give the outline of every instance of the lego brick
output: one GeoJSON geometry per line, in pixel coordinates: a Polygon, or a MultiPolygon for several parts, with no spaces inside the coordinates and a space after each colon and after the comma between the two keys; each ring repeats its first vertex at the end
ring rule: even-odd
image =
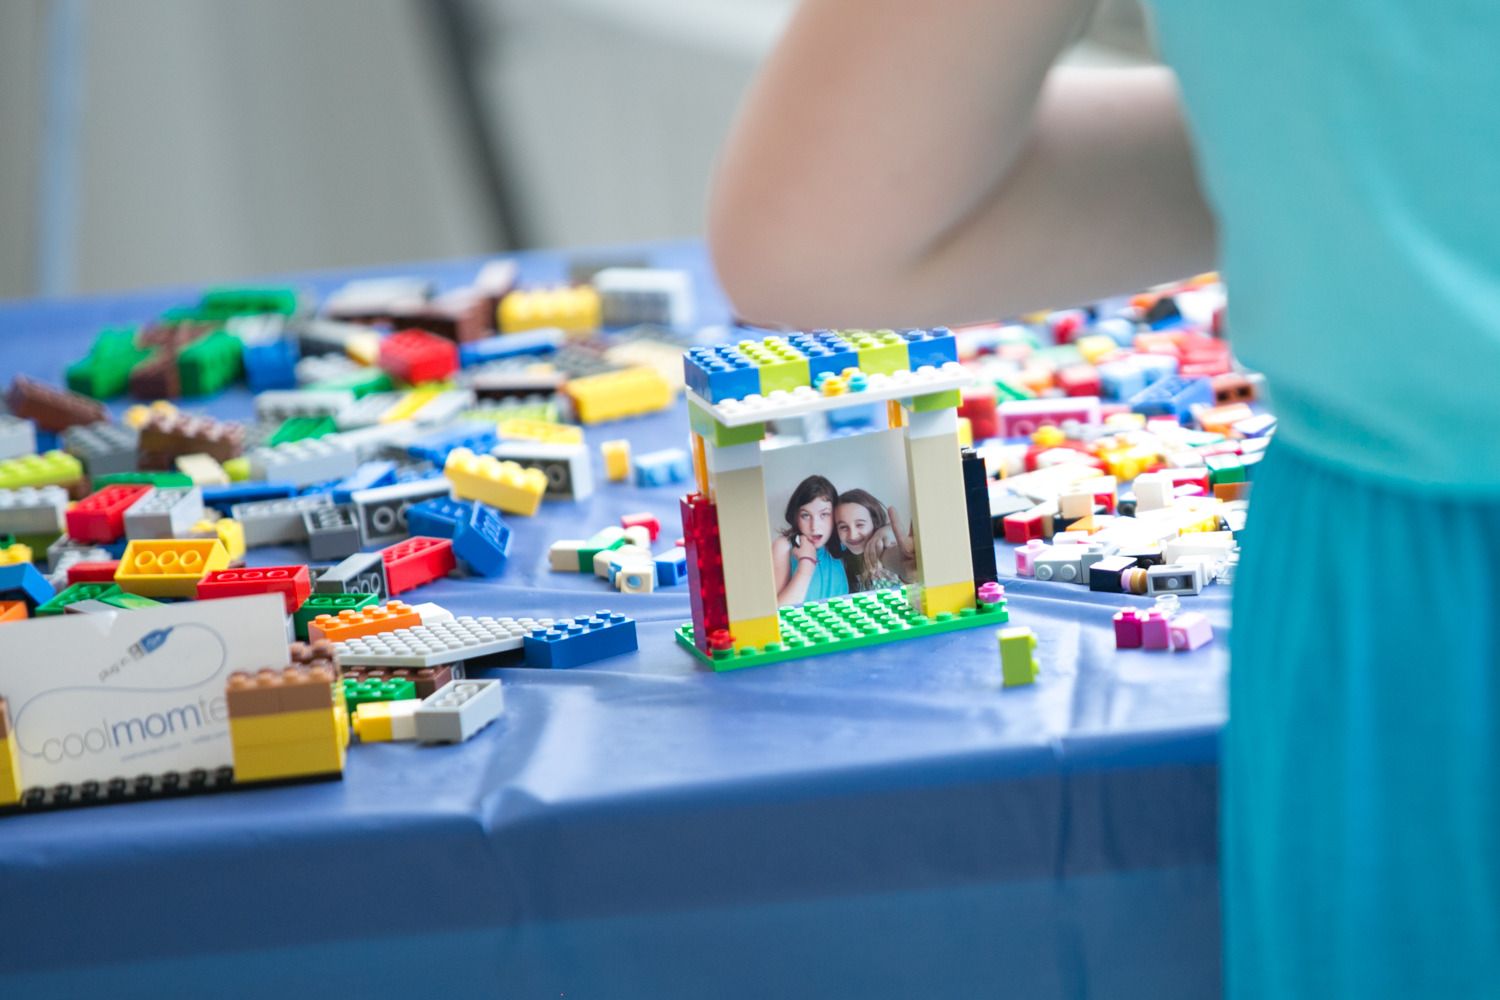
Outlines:
{"type": "Polygon", "coordinates": [[[326,774],[342,774],[345,751],[340,743],[321,738],[314,740],[270,744],[234,749],[234,780],[238,783],[278,780],[326,774]]]}
{"type": "Polygon", "coordinates": [[[539,420],[516,413],[495,422],[495,430],[501,440],[510,441],[531,441],[548,444],[563,445],[583,444],[584,436],[581,428],[570,424],[562,424],[553,420],[539,420]]]}
{"type": "Polygon", "coordinates": [[[237,569],[224,569],[207,573],[196,587],[196,598],[201,600],[233,597],[264,593],[278,593],[282,595],[287,615],[293,614],[309,596],[311,587],[308,566],[271,566],[237,569]]]}
{"type": "Polygon", "coordinates": [[[657,579],[657,565],[648,550],[627,547],[612,554],[609,565],[609,580],[621,593],[638,594],[654,592],[657,579]]]}
{"type": "Polygon", "coordinates": [[[178,455],[174,461],[176,470],[186,476],[197,486],[228,486],[230,481],[221,464],[211,456],[204,453],[178,455]]]}
{"type": "Polygon", "coordinates": [[[72,584],[35,608],[34,613],[35,617],[48,617],[62,614],[69,605],[86,600],[96,600],[108,594],[121,593],[120,589],[112,582],[86,582],[72,584]]]}
{"type": "Polygon", "coordinates": [[[1147,594],[1184,594],[1197,595],[1201,593],[1203,580],[1199,572],[1192,567],[1179,563],[1168,563],[1158,566],[1153,566],[1146,570],[1147,594]]]}
{"type": "Polygon", "coordinates": [[[139,432],[135,429],[107,422],[72,426],[62,433],[63,449],[78,458],[89,476],[94,477],[110,473],[134,471],[137,467],[139,432]]]}
{"type": "Polygon", "coordinates": [[[693,303],[691,278],[686,271],[664,269],[611,267],[596,272],[591,281],[599,297],[602,321],[607,326],[626,326],[646,323],[685,329],[692,321],[693,303]]]}
{"type": "Polygon", "coordinates": [[[728,427],[737,427],[760,422],[792,419],[814,413],[823,413],[852,406],[913,397],[962,388],[972,381],[972,373],[956,363],[937,368],[924,368],[917,372],[896,371],[889,374],[859,375],[864,387],[856,391],[829,394],[805,385],[767,397],[756,396],[713,403],[693,395],[689,401],[705,408],[713,418],[728,427]]]}
{"type": "Polygon", "coordinates": [[[453,449],[462,447],[476,453],[485,451],[497,444],[498,436],[494,425],[483,423],[457,423],[445,427],[438,431],[422,435],[407,445],[406,451],[413,460],[429,462],[436,466],[442,466],[453,449]]]}
{"type": "Polygon", "coordinates": [[[178,414],[158,413],[150,416],[139,430],[138,449],[147,467],[168,468],[179,454],[207,454],[222,463],[236,457],[244,451],[245,431],[241,425],[205,417],[195,417],[178,414]]]}
{"type": "Polygon", "coordinates": [[[50,486],[0,490],[0,533],[16,535],[56,534],[62,532],[65,522],[64,511],[68,502],[67,493],[62,487],[50,486]]]}
{"type": "Polygon", "coordinates": [[[1170,619],[1160,610],[1153,608],[1145,612],[1141,617],[1141,648],[1163,650],[1170,648],[1170,619]]]}
{"type": "Polygon", "coordinates": [[[345,666],[429,667],[481,658],[521,649],[525,638],[536,629],[551,624],[551,619],[471,617],[461,616],[452,620],[356,638],[337,644],[339,659],[345,666]]]}
{"type": "Polygon", "coordinates": [[[459,348],[460,366],[467,368],[493,361],[527,355],[552,353],[562,345],[566,336],[565,331],[555,328],[539,328],[530,331],[492,336],[463,343],[459,348]]]}
{"type": "Polygon", "coordinates": [[[968,530],[968,539],[973,580],[976,585],[999,580],[988,486],[989,482],[983,458],[971,449],[961,451],[961,469],[964,488],[968,530]]]}
{"type": "Polygon", "coordinates": [[[308,626],[315,619],[324,615],[336,618],[343,611],[348,610],[357,611],[371,607],[377,603],[377,597],[373,594],[347,593],[310,593],[293,614],[294,631],[298,638],[305,641],[309,638],[308,626]]]}
{"type": "Polygon", "coordinates": [[[1029,627],[1010,627],[999,630],[998,639],[1002,670],[1002,683],[1005,688],[1029,685],[1035,682],[1039,672],[1039,665],[1034,655],[1037,639],[1029,627]]]}
{"type": "Polygon", "coordinates": [[[524,647],[527,667],[564,668],[582,665],[638,649],[635,621],[623,615],[607,611],[599,611],[594,614],[556,622],[544,629],[540,628],[525,637],[524,647]]]}
{"type": "Polygon", "coordinates": [[[497,314],[497,325],[502,334],[507,334],[542,328],[558,328],[570,332],[588,332],[598,329],[601,323],[601,305],[598,293],[588,285],[545,289],[516,289],[500,298],[497,314]]]}
{"type": "Polygon", "coordinates": [[[562,389],[572,402],[579,422],[587,425],[621,419],[661,410],[671,405],[675,395],[672,386],[653,368],[641,366],[569,380],[562,389]]]}
{"type": "Polygon", "coordinates": [[[385,569],[388,591],[392,596],[440,579],[457,568],[451,540],[421,536],[415,536],[383,549],[380,554],[385,569]]]}
{"type": "Polygon", "coordinates": [[[499,717],[504,712],[504,692],[500,679],[454,680],[426,698],[418,706],[414,715],[416,738],[424,742],[464,742],[499,717]]]}
{"type": "Polygon", "coordinates": [[[1179,651],[1190,651],[1198,648],[1210,641],[1213,634],[1209,620],[1201,612],[1182,612],[1172,617],[1169,622],[1169,635],[1172,648],[1179,651]]]}
{"type": "Polygon", "coordinates": [[[75,458],[61,451],[53,450],[40,455],[24,456],[0,461],[0,489],[15,489],[51,485],[70,485],[81,479],[83,474],[82,464],[75,458]]]}
{"type": "Polygon", "coordinates": [[[123,591],[149,597],[193,597],[198,583],[204,575],[214,570],[228,568],[228,556],[222,544],[215,539],[140,539],[130,541],[121,558],[115,581],[123,591]]]}
{"type": "Polygon", "coordinates": [[[7,545],[0,546],[0,565],[7,565],[33,562],[33,550],[29,545],[19,542],[15,542],[7,545]]]}
{"type": "Polygon", "coordinates": [[[255,398],[255,414],[258,421],[278,423],[292,416],[306,416],[329,415],[338,418],[341,412],[354,404],[354,393],[348,390],[274,390],[260,393],[255,398]]]}
{"type": "Polygon", "coordinates": [[[459,355],[457,345],[451,341],[422,330],[406,329],[388,335],[379,342],[379,366],[394,378],[410,383],[434,381],[448,378],[459,369],[459,355]]]}
{"type": "Polygon", "coordinates": [[[31,422],[0,411],[0,460],[15,458],[37,453],[37,440],[35,427],[31,422]]]}
{"type": "Polygon", "coordinates": [[[689,454],[681,448],[669,448],[638,455],[634,460],[635,482],[637,486],[650,487],[689,482],[693,476],[689,454]]]}
{"type": "Polygon", "coordinates": [[[264,443],[272,447],[280,444],[323,437],[337,432],[338,426],[331,416],[324,415],[290,417],[282,422],[264,443]]]}
{"type": "Polygon", "coordinates": [[[296,364],[300,354],[296,340],[288,337],[257,344],[246,343],[243,348],[242,363],[247,384],[252,392],[258,393],[270,390],[290,390],[296,387],[296,364]]]}
{"type": "Polygon", "coordinates": [[[11,728],[7,707],[4,699],[0,697],[0,806],[12,806],[20,801],[24,790],[24,785],[20,765],[20,755],[16,737],[11,728]]]}
{"type": "Polygon", "coordinates": [[[96,400],[40,382],[23,375],[15,375],[5,395],[5,401],[10,413],[19,418],[30,420],[39,430],[59,433],[73,426],[109,420],[108,410],[96,400]]]}
{"type": "Polygon", "coordinates": [[[1142,627],[1145,618],[1136,608],[1125,608],[1115,614],[1112,619],[1117,649],[1140,648],[1142,644],[1142,627]]]}
{"type": "Polygon", "coordinates": [[[413,505],[406,510],[406,527],[410,534],[451,539],[456,532],[459,524],[469,513],[474,501],[460,501],[447,496],[436,496],[413,505]]]}
{"type": "Polygon", "coordinates": [[[0,623],[24,620],[28,619],[28,610],[25,602],[21,600],[0,601],[0,623]]]}
{"type": "Polygon", "coordinates": [[[303,516],[307,511],[333,505],[326,493],[234,504],[231,509],[232,517],[244,528],[245,544],[250,548],[289,543],[298,544],[306,542],[306,530],[303,516]]]}
{"type": "Polygon", "coordinates": [[[335,704],[336,670],[330,655],[319,657],[312,648],[298,644],[297,652],[288,654],[304,661],[282,668],[265,668],[256,672],[236,671],[226,681],[225,698],[230,720],[240,720],[256,717],[273,717],[290,713],[332,709],[335,704]]]}
{"type": "Polygon", "coordinates": [[[1090,591],[1106,593],[1125,593],[1125,587],[1121,576],[1127,571],[1136,567],[1136,560],[1129,555],[1114,555],[1102,559],[1089,566],[1087,572],[1087,580],[1090,591]]]}
{"type": "Polygon", "coordinates": [[[955,432],[945,435],[906,439],[905,445],[912,506],[909,525],[916,546],[916,572],[924,593],[936,587],[967,582],[971,602],[974,585],[962,462],[955,432]]]}
{"type": "Polygon", "coordinates": [[[406,700],[362,702],[358,705],[351,720],[354,733],[361,743],[414,740],[418,737],[414,716],[419,703],[415,698],[406,700]]]}
{"type": "Polygon", "coordinates": [[[215,330],[183,347],[176,356],[182,396],[197,397],[214,394],[236,381],[242,373],[242,346],[240,340],[223,330],[215,330]]]}
{"type": "Polygon", "coordinates": [[[507,513],[531,516],[538,509],[547,486],[547,475],[540,470],[524,468],[513,462],[504,462],[489,456],[477,456],[465,449],[458,449],[450,454],[443,471],[451,485],[453,494],[462,499],[478,499],[507,513]]]}
{"type": "Polygon", "coordinates": [[[545,495],[582,500],[593,494],[592,471],[587,448],[582,444],[558,444],[524,441],[502,441],[491,448],[491,456],[503,462],[512,462],[524,468],[541,470],[546,478],[545,495]]]}
{"type": "MultiPolygon", "coordinates": [[[[333,748],[341,742],[336,713],[332,711],[332,700],[330,695],[328,705],[324,707],[244,715],[231,715],[229,722],[230,739],[237,761],[243,751],[257,748],[317,741],[333,748]]],[[[326,692],[328,683],[319,683],[326,692]]]]}
{"type": "Polygon", "coordinates": [[[361,536],[354,508],[346,505],[313,508],[302,513],[302,517],[309,555],[314,561],[337,560],[359,551],[362,546],[361,536]]]}
{"type": "Polygon", "coordinates": [[[61,572],[68,585],[83,583],[112,582],[118,569],[118,560],[90,561],[83,561],[80,554],[79,561],[72,562],[61,572]]]}
{"type": "Polygon", "coordinates": [[[511,530],[497,511],[475,500],[470,504],[462,519],[458,522],[452,540],[452,554],[474,572],[487,577],[497,576],[503,572],[508,558],[511,540],[511,530]]]}
{"type": "Polygon", "coordinates": [[[384,601],[388,595],[384,564],[379,552],[363,552],[353,554],[321,574],[314,583],[314,592],[319,593],[349,593],[374,594],[379,601],[384,601]]]}
{"type": "Polygon", "coordinates": [[[140,497],[122,514],[126,538],[181,538],[190,534],[194,525],[203,518],[204,512],[201,490],[197,487],[183,488],[154,488],[140,497]]]}
{"type": "MultiPolygon", "coordinates": [[[[87,603],[96,603],[112,611],[125,610],[135,610],[163,606],[161,602],[140,595],[121,592],[107,593],[87,603]]],[[[66,609],[71,611],[79,605],[74,605],[66,609]]]]}
{"type": "Polygon", "coordinates": [[[297,487],[342,478],[351,474],[359,467],[360,461],[356,453],[342,437],[311,438],[252,450],[248,456],[253,477],[269,481],[286,482],[297,487]]]}
{"type": "Polygon", "coordinates": [[[357,607],[343,607],[335,613],[315,616],[307,624],[307,633],[311,641],[327,640],[336,644],[358,637],[422,625],[420,616],[408,603],[393,601],[381,605],[372,601],[357,607]]]}
{"type": "Polygon", "coordinates": [[[416,699],[424,699],[455,679],[463,679],[462,667],[449,664],[430,667],[385,667],[351,666],[345,669],[344,677],[361,681],[369,679],[380,680],[407,680],[412,683],[416,699]]]}
{"type": "Polygon", "coordinates": [[[44,604],[55,596],[56,590],[30,562],[0,565],[0,600],[22,600],[31,608],[44,604]]]}
{"type": "Polygon", "coordinates": [[[764,472],[757,467],[715,473],[713,483],[720,554],[726,587],[725,604],[729,621],[751,620],[775,615],[777,607],[776,590],[770,556],[771,548],[770,528],[765,507],[764,472]]]}
{"type": "Polygon", "coordinates": [[[334,488],[332,494],[334,501],[341,504],[351,502],[354,493],[396,483],[397,464],[393,461],[387,460],[364,461],[351,475],[341,480],[334,488]]]}
{"type": "Polygon", "coordinates": [[[449,480],[439,476],[358,491],[351,495],[364,545],[382,544],[405,538],[409,531],[407,512],[415,504],[435,498],[446,498],[451,487],[449,480]]]}
{"type": "Polygon", "coordinates": [[[696,635],[699,648],[707,654],[710,638],[722,632],[726,637],[729,623],[723,565],[719,538],[716,507],[708,498],[696,493],[682,497],[679,504],[687,559],[687,578],[692,617],[691,631],[696,635]]]}

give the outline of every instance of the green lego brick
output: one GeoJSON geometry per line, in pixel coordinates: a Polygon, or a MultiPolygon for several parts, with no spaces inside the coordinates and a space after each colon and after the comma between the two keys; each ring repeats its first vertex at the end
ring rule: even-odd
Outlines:
{"type": "Polygon", "coordinates": [[[718,422],[712,415],[695,404],[689,404],[690,428],[714,446],[724,446],[757,442],[764,438],[766,426],[763,422],[749,424],[737,427],[728,427],[718,422]]]}
{"type": "Polygon", "coordinates": [[[1001,378],[993,380],[997,391],[997,400],[1001,402],[1011,400],[1021,400],[1035,398],[1035,393],[1020,383],[1001,378]]]}
{"type": "Polygon", "coordinates": [[[66,369],[66,383],[71,390],[98,399],[111,399],[126,392],[131,369],[150,354],[150,349],[136,347],[137,328],[132,327],[103,329],[97,336],[88,355],[66,369]]]}
{"type": "Polygon", "coordinates": [[[985,604],[953,614],[945,613],[931,619],[909,606],[904,586],[793,607],[781,608],[778,613],[782,641],[759,649],[724,650],[708,655],[695,646],[692,625],[683,625],[674,632],[678,642],[717,672],[857,649],[894,641],[929,636],[978,626],[1002,624],[1009,620],[1005,602],[985,604]]]}
{"type": "Polygon", "coordinates": [[[294,315],[298,308],[298,296],[295,289],[287,287],[245,287],[229,286],[211,288],[205,291],[194,311],[202,319],[213,322],[236,316],[269,314],[294,315]]]}
{"type": "Polygon", "coordinates": [[[594,559],[597,554],[603,551],[611,551],[622,547],[627,544],[627,539],[620,537],[606,543],[600,540],[604,531],[587,540],[578,552],[578,569],[580,573],[590,574],[594,573],[594,559]]]}
{"type": "Polygon", "coordinates": [[[98,598],[101,602],[125,610],[133,610],[144,609],[163,606],[163,602],[143,596],[122,591],[118,593],[110,594],[98,598]]]}
{"type": "Polygon", "coordinates": [[[928,412],[959,407],[962,401],[961,392],[957,389],[917,396],[912,398],[910,408],[912,412],[928,412]]]}
{"type": "Polygon", "coordinates": [[[75,457],[62,451],[54,450],[40,455],[24,456],[0,461],[0,489],[12,489],[30,486],[59,485],[72,483],[83,477],[82,463],[75,457]]]}
{"type": "Polygon", "coordinates": [[[177,360],[182,395],[189,397],[209,395],[218,392],[238,379],[242,371],[242,341],[220,328],[188,345],[179,352],[177,360]]]}
{"type": "Polygon", "coordinates": [[[319,438],[337,431],[337,425],[332,416],[295,416],[286,419],[271,436],[266,443],[271,447],[283,443],[319,438]]]}
{"type": "Polygon", "coordinates": [[[559,423],[559,415],[557,405],[550,401],[540,401],[486,406],[482,406],[463,411],[456,418],[460,421],[485,422],[498,423],[505,420],[521,419],[547,423],[559,423]]]}
{"type": "Polygon", "coordinates": [[[388,374],[377,368],[367,368],[305,386],[308,391],[339,390],[352,392],[357,399],[373,393],[391,391],[394,387],[394,383],[388,374]]]}
{"type": "Polygon", "coordinates": [[[112,595],[123,593],[115,583],[95,582],[80,582],[71,585],[44,603],[37,606],[33,613],[35,617],[62,615],[68,605],[86,600],[105,598],[112,595]]]}
{"type": "Polygon", "coordinates": [[[798,350],[779,338],[768,337],[761,341],[743,341],[738,346],[741,352],[751,361],[757,365],[760,384],[760,393],[765,396],[776,390],[790,391],[810,384],[810,367],[808,361],[798,350]]]}
{"type": "Polygon", "coordinates": [[[343,678],[343,685],[348,712],[352,713],[359,704],[370,702],[407,700],[416,698],[414,682],[409,679],[392,679],[386,680],[370,679],[359,681],[352,678],[343,678]]]}
{"type": "Polygon", "coordinates": [[[889,374],[893,372],[910,370],[910,359],[906,342],[895,331],[889,330],[871,331],[843,331],[841,335],[858,351],[859,369],[867,374],[889,374]]]}
{"type": "Polygon", "coordinates": [[[190,487],[194,485],[192,479],[185,474],[173,471],[138,471],[104,474],[93,478],[92,484],[96,489],[113,484],[146,484],[158,487],[190,487]]]}
{"type": "Polygon", "coordinates": [[[17,543],[18,539],[11,533],[0,534],[0,549],[8,548],[17,543]]]}
{"type": "Polygon", "coordinates": [[[34,554],[34,561],[42,561],[46,550],[61,536],[63,532],[49,532],[40,534],[23,534],[15,538],[15,543],[28,546],[34,554]]]}
{"type": "Polygon", "coordinates": [[[322,593],[312,595],[298,608],[293,617],[294,628],[297,639],[308,641],[308,624],[321,614],[337,615],[345,609],[358,610],[378,603],[378,595],[354,593],[322,593]]]}
{"type": "Polygon", "coordinates": [[[1241,459],[1234,455],[1210,455],[1205,458],[1205,465],[1209,474],[1210,486],[1247,482],[1246,469],[1241,459]]]}

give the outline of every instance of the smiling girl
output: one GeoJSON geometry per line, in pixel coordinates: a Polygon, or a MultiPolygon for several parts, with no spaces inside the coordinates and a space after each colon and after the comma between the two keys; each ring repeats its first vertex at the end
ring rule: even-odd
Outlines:
{"type": "Polygon", "coordinates": [[[913,579],[915,567],[915,547],[910,528],[904,529],[896,507],[887,507],[865,489],[852,489],[838,496],[834,512],[834,522],[850,591],[863,591],[896,586],[913,579]]]}
{"type": "Polygon", "coordinates": [[[828,546],[833,537],[833,509],[839,494],[831,481],[819,474],[804,479],[791,494],[785,512],[786,528],[772,542],[772,556],[775,569],[778,603],[783,606],[841,596],[849,592],[844,568],[828,546]]]}

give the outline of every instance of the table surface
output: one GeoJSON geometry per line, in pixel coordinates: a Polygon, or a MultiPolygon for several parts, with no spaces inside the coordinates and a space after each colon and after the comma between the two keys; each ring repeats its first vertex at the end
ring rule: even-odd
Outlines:
{"type": "MultiPolygon", "coordinates": [[[[986,968],[1041,995],[1132,995],[1158,981],[1216,986],[1217,952],[1215,788],[1218,732],[1225,718],[1229,591],[1218,586],[1190,603],[1213,620],[1215,641],[1190,655],[1114,650],[1109,616],[1132,598],[1013,577],[1010,547],[999,545],[1012,622],[1035,629],[1042,674],[1032,688],[1000,690],[995,630],[987,628],[715,676],[673,643],[673,630],[690,616],[685,586],[622,596],[594,577],[549,572],[545,550],[556,537],[582,537],[632,511],[652,511],[675,536],[679,489],[607,484],[583,503],[548,502],[534,519],[515,518],[510,566],[498,580],[446,579],[412,595],[459,613],[564,617],[608,607],[638,620],[640,651],[566,672],[505,668],[506,716],[467,744],[449,747],[384,744],[352,747],[343,781],[0,820],[0,968],[38,994],[64,994],[85,965],[133,984],[132,971],[153,970],[155,986],[188,980],[200,955],[325,955],[332,968],[369,972],[371,994],[410,986],[359,942],[421,941],[431,955],[466,942],[508,957],[497,966],[449,965],[452,983],[522,985],[555,996],[557,982],[589,983],[591,958],[627,970],[643,996],[706,988],[735,996],[712,949],[737,932],[750,951],[769,941],[763,929],[812,941],[795,981],[812,992],[867,972],[866,996],[904,987],[912,969],[942,968],[953,985],[988,983],[986,968]],[[962,892],[986,886],[1047,922],[1071,912],[1072,928],[977,963],[964,934],[916,944],[903,916],[939,922],[963,912],[962,892]],[[627,946],[594,932],[667,920],[702,933],[707,915],[759,914],[752,926],[729,924],[689,961],[653,933],[627,946]],[[1118,969],[1134,934],[1164,956],[1146,972],[1118,969]],[[1079,886],[1128,886],[1169,873],[1176,882],[1090,897],[1079,886]],[[1041,904],[1012,895],[1020,886],[1041,887],[1041,904]],[[903,945],[888,960],[876,932],[903,945]]],[[[197,296],[193,288],[0,305],[0,378],[21,372],[56,382],[104,324],[138,322],[197,296]]],[[[697,242],[628,248],[657,264],[693,272],[701,323],[723,323],[728,312],[697,242]]],[[[682,403],[667,412],[586,430],[600,483],[599,441],[627,436],[639,450],[682,444],[688,424],[682,403]]],[[[323,295],[352,276],[416,274],[452,288],[473,278],[477,260],[281,278],[323,295]]],[[[561,281],[566,254],[518,254],[524,284],[561,281]]],[[[192,407],[223,416],[248,417],[251,397],[242,388],[192,407]]],[[[253,550],[252,565],[295,560],[298,552],[253,550]]],[[[271,965],[249,966],[246,973],[270,983],[271,965]]],[[[620,978],[604,978],[605,995],[623,995],[620,978]]]]}

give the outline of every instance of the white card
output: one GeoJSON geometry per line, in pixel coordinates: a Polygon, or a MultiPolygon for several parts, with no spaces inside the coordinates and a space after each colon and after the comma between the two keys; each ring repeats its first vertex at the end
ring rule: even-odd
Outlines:
{"type": "Polygon", "coordinates": [[[70,614],[0,625],[0,696],[6,697],[20,754],[21,777],[25,788],[202,768],[210,770],[232,764],[225,687],[230,672],[284,666],[288,661],[283,599],[279,594],[182,603],[110,614],[70,614]]]}

